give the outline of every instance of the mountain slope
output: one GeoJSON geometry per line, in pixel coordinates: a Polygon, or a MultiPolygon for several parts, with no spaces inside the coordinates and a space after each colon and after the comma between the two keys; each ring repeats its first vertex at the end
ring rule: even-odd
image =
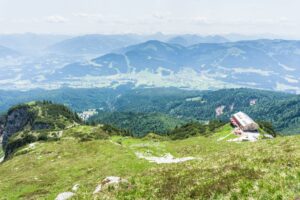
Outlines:
{"type": "Polygon", "coordinates": [[[197,136],[184,140],[170,141],[164,138],[156,137],[150,137],[139,139],[115,136],[109,138],[86,141],[72,138],[72,133],[84,133],[92,131],[93,127],[74,127],[63,132],[60,141],[46,142],[38,142],[17,151],[12,159],[0,164],[0,173],[6,175],[1,178],[0,187],[1,197],[5,199],[53,199],[62,192],[73,192],[74,198],[83,199],[167,199],[245,199],[250,197],[256,199],[262,198],[269,199],[296,199],[299,195],[298,185],[300,178],[299,173],[300,167],[299,136],[289,137],[279,137],[273,140],[264,140],[254,143],[231,143],[224,141],[218,141],[218,137],[229,133],[227,129],[222,128],[216,132],[216,136],[208,137],[197,136]],[[160,164],[148,161],[147,155],[163,160],[165,155],[174,155],[177,159],[189,158],[193,160],[178,163],[160,164]],[[121,177],[124,181],[119,184],[111,184],[108,188],[103,180],[112,176],[121,177]],[[101,192],[93,194],[96,187],[102,184],[101,192]],[[138,158],[142,154],[145,158],[138,158]]]}
{"type": "Polygon", "coordinates": [[[99,35],[93,34],[95,35],[86,35],[74,37],[60,42],[49,47],[46,49],[50,52],[61,54],[70,55],[68,54],[75,55],[90,55],[88,54],[97,55],[107,53],[119,48],[134,44],[139,42],[140,41],[136,38],[129,35],[99,35]]]}
{"type": "Polygon", "coordinates": [[[299,127],[300,113],[299,106],[300,102],[299,95],[295,95],[277,92],[256,90],[252,89],[228,89],[212,91],[183,90],[175,88],[133,88],[129,85],[125,87],[117,87],[113,89],[104,88],[88,89],[77,89],[65,88],[51,91],[43,90],[36,90],[24,92],[12,91],[0,91],[1,100],[0,103],[0,111],[4,112],[11,106],[18,103],[45,99],[64,104],[77,111],[80,112],[90,109],[97,109],[102,112],[111,113],[126,113],[131,112],[138,115],[144,116],[153,112],[165,115],[171,119],[208,121],[214,119],[219,119],[228,121],[230,116],[236,112],[241,111],[248,113],[254,119],[272,122],[276,129],[283,134],[291,134],[300,133],[300,125],[299,127]]]}
{"type": "Polygon", "coordinates": [[[201,43],[222,43],[229,42],[229,40],[221,36],[208,36],[190,35],[181,35],[171,38],[167,41],[168,43],[177,44],[184,46],[189,46],[201,43]]]}
{"type": "Polygon", "coordinates": [[[67,80],[79,80],[83,83],[91,80],[87,75],[94,77],[95,85],[108,84],[122,84],[132,82],[137,85],[145,85],[154,87],[165,86],[185,87],[189,88],[208,89],[228,87],[247,87],[264,89],[285,91],[295,93],[300,93],[300,87],[299,83],[300,70],[299,66],[300,58],[300,41],[274,40],[263,40],[247,41],[213,44],[199,44],[187,47],[152,40],[144,43],[127,47],[113,53],[105,55],[84,63],[75,63],[58,70],[51,78],[65,81],[71,86],[76,83],[67,80]],[[81,75],[76,72],[85,71],[81,75]],[[66,73],[66,77],[58,76],[66,73]]]}
{"type": "Polygon", "coordinates": [[[5,157],[7,158],[18,148],[29,143],[40,140],[56,140],[59,136],[59,131],[67,127],[72,126],[78,123],[82,123],[78,116],[63,105],[53,104],[50,102],[42,101],[44,102],[33,102],[26,104],[21,104],[10,108],[2,121],[1,135],[3,135],[2,145],[5,152],[5,157]]]}
{"type": "Polygon", "coordinates": [[[88,119],[88,122],[105,124],[109,124],[119,128],[127,130],[135,136],[140,137],[144,136],[152,132],[159,134],[165,134],[167,133],[176,127],[181,125],[186,121],[182,119],[178,119],[169,115],[164,114],[160,113],[144,113],[122,112],[98,112],[96,115],[92,116],[88,119]]]}
{"type": "Polygon", "coordinates": [[[284,134],[291,134],[300,133],[300,128],[299,124],[300,116],[300,112],[299,108],[300,100],[298,95],[293,95],[282,93],[249,89],[227,89],[215,91],[190,92],[186,92],[186,94],[179,94],[180,90],[164,94],[158,92],[161,90],[155,89],[147,89],[145,90],[134,90],[122,96],[115,101],[113,106],[115,111],[136,112],[138,113],[143,112],[149,113],[154,112],[161,112],[182,119],[208,121],[216,118],[227,121],[235,112],[242,111],[247,113],[253,118],[257,120],[263,120],[272,122],[276,129],[278,131],[284,134]]]}
{"type": "Polygon", "coordinates": [[[0,58],[10,57],[14,57],[20,55],[19,53],[9,48],[2,46],[0,46],[0,58]]]}
{"type": "Polygon", "coordinates": [[[63,40],[67,39],[69,36],[63,35],[39,34],[29,33],[25,33],[23,34],[0,34],[0,44],[9,48],[14,49],[19,52],[26,55],[35,55],[45,49],[47,46],[52,45],[63,40]]]}

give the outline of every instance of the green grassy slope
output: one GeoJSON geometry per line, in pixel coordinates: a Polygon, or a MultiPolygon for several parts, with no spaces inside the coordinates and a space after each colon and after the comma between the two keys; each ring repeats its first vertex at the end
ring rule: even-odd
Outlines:
{"type": "Polygon", "coordinates": [[[84,142],[77,137],[78,133],[85,133],[101,132],[101,129],[85,126],[74,127],[63,132],[62,137],[59,141],[45,142],[38,142],[33,145],[28,145],[18,150],[13,157],[0,165],[0,199],[53,199],[61,192],[70,191],[74,184],[81,184],[73,199],[196,199],[278,199],[294,199],[300,196],[300,136],[280,137],[273,140],[263,140],[253,143],[231,143],[218,139],[230,134],[231,129],[227,124],[210,137],[193,137],[183,140],[170,140],[163,137],[151,135],[140,139],[127,137],[115,136],[104,139],[92,140],[84,142]],[[139,152],[155,156],[161,156],[169,152],[176,157],[194,156],[195,160],[174,164],[158,164],[139,158],[134,154],[139,152]],[[95,196],[92,194],[97,185],[107,176],[119,176],[128,180],[128,185],[117,187],[110,187],[95,196]]]}
{"type": "Polygon", "coordinates": [[[105,112],[99,112],[96,116],[92,116],[88,121],[90,122],[106,124],[110,124],[116,127],[128,130],[134,135],[140,137],[145,135],[150,132],[154,132],[160,134],[164,134],[178,126],[183,124],[187,121],[180,119],[165,114],[159,113],[147,113],[117,112],[111,112],[113,113],[105,112]]]}

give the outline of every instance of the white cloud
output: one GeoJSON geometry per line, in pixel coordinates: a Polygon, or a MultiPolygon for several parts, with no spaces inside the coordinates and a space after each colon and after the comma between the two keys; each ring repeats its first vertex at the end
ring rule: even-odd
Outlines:
{"type": "Polygon", "coordinates": [[[68,19],[62,16],[58,15],[54,15],[46,17],[46,21],[50,23],[65,23],[69,21],[68,19]]]}
{"type": "Polygon", "coordinates": [[[168,19],[171,15],[171,13],[169,12],[157,12],[153,14],[152,17],[156,19],[161,20],[168,19]]]}
{"type": "Polygon", "coordinates": [[[25,24],[38,23],[42,21],[36,18],[30,18],[26,19],[22,18],[18,18],[16,19],[10,19],[9,22],[12,23],[21,24],[25,24]]]}
{"type": "Polygon", "coordinates": [[[86,18],[103,18],[103,15],[99,14],[89,13],[75,13],[73,14],[75,17],[86,18]]]}
{"type": "Polygon", "coordinates": [[[256,34],[272,33],[278,35],[289,35],[299,38],[300,30],[300,15],[297,8],[299,7],[300,1],[292,0],[288,4],[282,0],[256,0],[244,2],[236,0],[229,0],[225,1],[217,0],[213,1],[199,0],[156,0],[152,1],[130,0],[125,1],[121,0],[90,0],[88,5],[84,4],[82,0],[75,0],[69,5],[60,0],[47,0],[41,1],[33,0],[19,1],[21,9],[15,9],[15,5],[14,1],[7,1],[7,3],[1,6],[0,10],[7,11],[0,14],[0,22],[5,31],[12,32],[37,32],[78,33],[123,33],[124,31],[138,33],[148,33],[159,32],[177,34],[183,33],[206,34],[220,34],[235,33],[251,35],[256,34]],[[67,22],[68,26],[61,26],[67,22]]]}
{"type": "Polygon", "coordinates": [[[214,23],[214,22],[206,17],[196,17],[193,19],[191,19],[192,23],[199,24],[210,24],[214,23]]]}
{"type": "Polygon", "coordinates": [[[101,22],[101,23],[105,21],[105,19],[103,15],[102,14],[88,13],[81,12],[79,13],[74,13],[73,16],[77,18],[86,19],[90,22],[101,22]]]}

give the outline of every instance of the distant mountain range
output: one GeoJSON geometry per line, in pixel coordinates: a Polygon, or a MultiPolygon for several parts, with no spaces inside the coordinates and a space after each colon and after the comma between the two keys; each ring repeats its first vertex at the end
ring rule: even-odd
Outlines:
{"type": "Polygon", "coordinates": [[[95,34],[93,35],[87,35],[75,37],[65,40],[50,46],[47,49],[48,52],[56,53],[66,55],[64,54],[71,55],[83,55],[87,54],[100,55],[104,53],[110,52],[116,49],[130,45],[138,43],[142,41],[140,38],[129,35],[99,35],[95,34]]]}
{"type": "Polygon", "coordinates": [[[2,46],[0,46],[0,58],[11,57],[17,56],[20,55],[18,52],[6,47],[2,46]]]}
{"type": "MultiPolygon", "coordinates": [[[[276,130],[284,134],[300,134],[300,96],[278,92],[266,91],[251,89],[226,89],[214,91],[184,90],[176,88],[133,88],[131,84],[114,88],[101,88],[83,89],[63,88],[56,90],[32,90],[24,92],[20,91],[4,91],[0,90],[0,122],[1,120],[1,113],[6,111],[10,106],[23,102],[28,102],[40,100],[49,100],[66,105],[76,111],[81,112],[90,109],[96,109],[102,114],[96,118],[104,120],[103,122],[119,126],[119,128],[125,128],[124,123],[128,125],[135,123],[140,118],[157,119],[167,122],[185,122],[193,120],[202,121],[208,121],[214,119],[219,119],[228,121],[231,115],[239,111],[243,111],[256,120],[262,120],[272,122],[276,130]]],[[[144,128],[139,125],[140,128],[144,128]]]]}
{"type": "Polygon", "coordinates": [[[223,43],[231,41],[225,38],[226,37],[218,36],[208,36],[190,35],[179,35],[181,36],[177,36],[173,37],[166,42],[170,43],[177,44],[184,46],[189,46],[201,43],[223,43]]]}
{"type": "Polygon", "coordinates": [[[26,33],[24,34],[1,34],[0,37],[0,45],[4,46],[22,53],[28,55],[41,53],[41,51],[49,46],[54,44],[71,37],[72,36],[62,35],[41,34],[26,33]]]}
{"type": "Polygon", "coordinates": [[[94,78],[94,84],[105,84],[96,78],[109,81],[109,76],[112,83],[132,82],[138,85],[159,86],[174,86],[192,88],[209,89],[213,89],[225,87],[249,87],[274,90],[287,91],[295,93],[300,93],[300,69],[299,65],[300,61],[300,41],[274,40],[261,40],[221,43],[203,43],[186,47],[179,45],[152,40],[146,42],[121,49],[86,62],[69,64],[55,72],[50,78],[53,80],[74,80],[79,78],[82,82],[89,81],[94,78]]]}
{"type": "Polygon", "coordinates": [[[0,35],[0,56],[2,60],[0,64],[0,88],[5,89],[21,89],[44,88],[51,89],[63,86],[86,88],[101,87],[113,87],[130,83],[136,86],[157,87],[175,87],[193,89],[214,89],[240,87],[247,87],[282,91],[294,93],[300,93],[300,66],[300,42],[291,40],[255,40],[231,42],[227,39],[221,36],[177,35],[166,35],[162,34],[148,35],[137,35],[133,34],[123,35],[101,35],[97,34],[72,37],[60,35],[15,34],[17,35],[0,35]],[[22,55],[22,57],[10,58],[16,55],[22,55]]]}
{"type": "Polygon", "coordinates": [[[145,36],[132,34],[124,35],[110,35],[92,34],[90,35],[86,35],[75,37],[65,40],[50,46],[47,49],[48,52],[71,55],[83,55],[88,54],[98,55],[112,52],[113,51],[131,45],[136,44],[150,40],[159,40],[164,41],[170,43],[179,44],[185,46],[189,46],[194,44],[205,43],[218,43],[229,42],[226,38],[219,36],[209,36],[187,35],[183,35],[175,36],[159,34],[153,35],[147,35],[145,36]]]}

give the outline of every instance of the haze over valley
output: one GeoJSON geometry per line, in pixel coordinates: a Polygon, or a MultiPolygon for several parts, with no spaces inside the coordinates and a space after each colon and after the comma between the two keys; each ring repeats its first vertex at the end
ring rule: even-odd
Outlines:
{"type": "Polygon", "coordinates": [[[17,35],[8,35],[0,37],[1,53],[1,79],[0,84],[2,89],[11,90],[9,89],[26,90],[38,88],[49,89],[55,89],[65,86],[76,88],[114,87],[130,83],[136,86],[155,87],[175,87],[191,89],[214,89],[246,87],[294,93],[299,93],[299,78],[300,42],[293,40],[267,39],[240,41],[232,42],[224,37],[217,36],[181,35],[176,36],[159,34],[146,36],[138,35],[86,35],[61,39],[68,36],[48,36],[31,34],[17,35]],[[12,37],[18,45],[13,50],[12,37]],[[27,51],[26,45],[36,50],[27,51]],[[45,44],[40,46],[34,44],[38,42],[45,44]]]}

